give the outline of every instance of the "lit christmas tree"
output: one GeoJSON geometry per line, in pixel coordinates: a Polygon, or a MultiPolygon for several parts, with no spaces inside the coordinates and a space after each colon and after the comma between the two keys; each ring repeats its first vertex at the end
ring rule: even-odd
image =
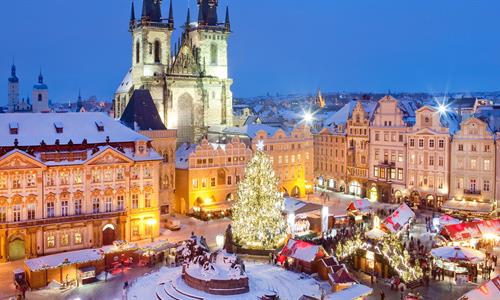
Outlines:
{"type": "Polygon", "coordinates": [[[270,249],[275,247],[284,236],[286,231],[286,223],[282,214],[283,210],[284,202],[283,198],[278,190],[278,180],[275,176],[272,163],[269,158],[263,151],[263,145],[261,141],[257,146],[258,149],[247,165],[245,171],[245,176],[238,186],[237,199],[232,208],[233,220],[233,231],[237,242],[243,247],[262,248],[270,249]]]}

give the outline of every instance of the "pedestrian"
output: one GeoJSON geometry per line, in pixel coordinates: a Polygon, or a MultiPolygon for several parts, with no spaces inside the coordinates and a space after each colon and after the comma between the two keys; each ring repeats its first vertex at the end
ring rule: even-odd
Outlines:
{"type": "Polygon", "coordinates": [[[122,293],[122,299],[126,299],[125,300],[127,299],[127,297],[128,281],[125,281],[123,286],[122,293]]]}
{"type": "Polygon", "coordinates": [[[105,282],[107,282],[108,274],[108,272],[106,268],[104,272],[105,274],[104,273],[105,277],[105,282]]]}
{"type": "Polygon", "coordinates": [[[380,300],[384,300],[385,298],[385,294],[383,290],[381,288],[380,293],[380,300]]]}

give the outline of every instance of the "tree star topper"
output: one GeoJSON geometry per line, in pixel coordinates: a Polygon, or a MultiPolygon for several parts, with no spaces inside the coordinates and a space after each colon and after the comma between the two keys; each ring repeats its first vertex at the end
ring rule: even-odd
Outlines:
{"type": "Polygon", "coordinates": [[[257,142],[256,146],[257,150],[262,151],[264,150],[264,142],[263,140],[259,140],[259,142],[257,142]]]}

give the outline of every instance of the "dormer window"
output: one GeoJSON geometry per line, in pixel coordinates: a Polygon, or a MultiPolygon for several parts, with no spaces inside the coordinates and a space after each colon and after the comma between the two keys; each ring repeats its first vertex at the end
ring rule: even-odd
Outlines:
{"type": "Polygon", "coordinates": [[[10,123],[9,124],[9,128],[10,134],[15,135],[17,135],[18,134],[19,126],[17,122],[12,122],[10,123]]]}
{"type": "Polygon", "coordinates": [[[99,121],[97,122],[95,122],[97,129],[100,132],[104,132],[104,126],[103,122],[99,121]]]}
{"type": "Polygon", "coordinates": [[[55,122],[54,124],[55,130],[56,128],[56,133],[63,133],[63,124],[59,122],[55,122]]]}

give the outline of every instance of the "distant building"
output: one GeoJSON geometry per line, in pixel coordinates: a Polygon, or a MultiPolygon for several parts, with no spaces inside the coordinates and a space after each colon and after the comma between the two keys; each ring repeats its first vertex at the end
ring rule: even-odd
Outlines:
{"type": "Polygon", "coordinates": [[[333,125],[325,128],[314,134],[314,175],[316,184],[318,187],[340,192],[346,192],[346,139],[345,128],[341,125],[337,126],[333,125]]]}
{"type": "Polygon", "coordinates": [[[150,139],[127,128],[118,122],[101,113],[74,113],[18,114],[2,114],[0,121],[0,206],[0,261],[23,259],[54,253],[109,245],[115,240],[133,241],[159,236],[159,168],[162,158],[149,144],[150,139]]]}
{"type": "Polygon", "coordinates": [[[12,64],[11,71],[11,75],[8,79],[8,101],[7,105],[8,109],[7,111],[11,113],[14,112],[50,112],[48,92],[48,87],[43,81],[43,76],[41,72],[38,77],[38,82],[33,86],[32,93],[32,97],[33,103],[30,103],[29,96],[25,99],[20,99],[20,94],[19,79],[16,73],[16,66],[12,64]]]}
{"type": "Polygon", "coordinates": [[[48,87],[43,81],[43,76],[41,72],[40,73],[38,77],[38,81],[33,87],[32,98],[33,102],[32,107],[32,111],[35,113],[45,112],[49,112],[50,110],[49,106],[48,87]]]}

